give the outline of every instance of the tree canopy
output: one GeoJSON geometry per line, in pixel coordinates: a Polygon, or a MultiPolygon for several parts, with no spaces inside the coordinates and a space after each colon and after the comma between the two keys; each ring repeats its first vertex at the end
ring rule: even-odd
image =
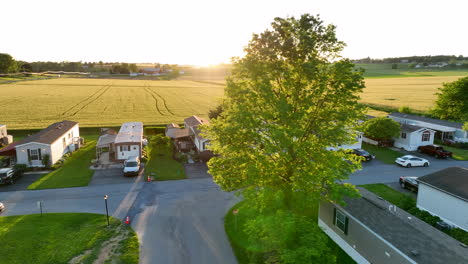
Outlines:
{"type": "Polygon", "coordinates": [[[362,132],[367,136],[371,138],[381,140],[385,140],[390,139],[399,135],[400,131],[400,124],[392,119],[385,117],[378,117],[376,118],[370,119],[366,121],[362,124],[362,132]]]}
{"type": "Polygon", "coordinates": [[[16,61],[15,61],[11,55],[4,53],[0,53],[0,73],[13,73],[17,72],[18,69],[16,61]]]}
{"type": "Polygon", "coordinates": [[[432,110],[432,113],[436,116],[442,119],[461,120],[468,120],[468,77],[463,77],[454,82],[444,83],[443,87],[439,88],[438,96],[435,102],[435,106],[432,110]]]}
{"type": "Polygon", "coordinates": [[[342,194],[354,195],[358,192],[352,185],[339,183],[360,167],[358,159],[343,151],[326,151],[328,147],[348,144],[355,141],[357,120],[363,117],[363,108],[358,104],[359,94],[364,86],[362,72],[356,70],[349,60],[340,58],[340,54],[345,44],[337,39],[334,25],[324,25],[320,17],[306,14],[298,18],[275,18],[269,29],[260,34],[255,34],[245,49],[246,57],[233,59],[232,75],[228,78],[222,115],[212,121],[211,125],[203,128],[204,133],[211,139],[210,148],[218,155],[209,161],[209,170],[217,184],[227,191],[240,191],[248,205],[258,210],[258,216],[249,221],[246,228],[252,239],[268,240],[266,250],[279,261],[285,263],[332,263],[334,258],[327,251],[326,241],[316,224],[317,219],[311,218],[309,213],[315,210],[319,201],[341,202],[342,194]],[[288,224],[282,237],[278,238],[278,223],[288,224]]]}

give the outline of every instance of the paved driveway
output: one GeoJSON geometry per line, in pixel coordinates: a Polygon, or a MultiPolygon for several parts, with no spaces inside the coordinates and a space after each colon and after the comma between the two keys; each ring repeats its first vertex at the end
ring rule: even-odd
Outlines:
{"type": "Polygon", "coordinates": [[[4,192],[19,191],[26,190],[28,186],[34,182],[41,177],[45,173],[26,173],[14,182],[15,183],[10,185],[4,184],[5,185],[0,185],[0,192],[4,192]]]}
{"type": "Polygon", "coordinates": [[[123,174],[123,169],[119,168],[114,169],[104,169],[96,170],[88,186],[102,185],[117,184],[132,184],[144,181],[143,177],[144,171],[140,171],[139,176],[129,177],[125,177],[123,174]]]}
{"type": "Polygon", "coordinates": [[[192,263],[211,264],[224,263],[228,264],[237,262],[225,233],[223,217],[232,206],[239,201],[233,194],[220,191],[218,186],[209,178],[203,179],[193,179],[173,181],[146,183],[128,214],[133,218],[132,225],[142,243],[141,250],[141,263],[181,264],[192,263]]]}

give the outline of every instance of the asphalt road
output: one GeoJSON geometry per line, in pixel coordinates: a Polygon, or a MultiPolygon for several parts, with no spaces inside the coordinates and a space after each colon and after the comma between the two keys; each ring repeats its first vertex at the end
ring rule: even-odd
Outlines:
{"type": "MultiPolygon", "coordinates": [[[[160,264],[197,263],[209,264],[214,263],[237,263],[224,231],[223,217],[226,213],[239,199],[232,194],[221,191],[211,178],[191,179],[184,180],[148,183],[137,179],[118,179],[103,173],[100,178],[94,180],[92,185],[86,187],[27,191],[0,192],[0,200],[8,207],[1,216],[39,213],[37,206],[37,201],[44,201],[44,212],[83,212],[105,214],[104,195],[109,195],[108,205],[110,214],[120,219],[124,219],[128,214],[131,218],[131,225],[137,233],[141,243],[140,263],[162,263],[160,264]]],[[[397,165],[384,164],[376,160],[364,164],[363,169],[352,174],[347,181],[356,185],[374,183],[391,183],[397,182],[400,176],[421,176],[451,166],[457,166],[468,167],[468,161],[442,160],[428,158],[431,162],[431,167],[423,167],[403,168],[397,165]]]]}

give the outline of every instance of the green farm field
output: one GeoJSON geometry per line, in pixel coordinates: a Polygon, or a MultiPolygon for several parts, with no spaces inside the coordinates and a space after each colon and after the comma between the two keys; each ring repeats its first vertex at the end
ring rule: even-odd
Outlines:
{"type": "Polygon", "coordinates": [[[56,79],[21,82],[0,85],[0,104],[2,108],[0,116],[0,123],[6,124],[9,129],[23,129],[42,128],[54,122],[62,120],[71,120],[79,122],[81,127],[119,126],[122,122],[135,121],[140,121],[147,125],[174,122],[180,123],[185,118],[192,115],[207,116],[208,110],[216,106],[223,94],[224,88],[223,81],[194,81],[190,80],[164,81],[111,79],[61,78],[56,79]]]}

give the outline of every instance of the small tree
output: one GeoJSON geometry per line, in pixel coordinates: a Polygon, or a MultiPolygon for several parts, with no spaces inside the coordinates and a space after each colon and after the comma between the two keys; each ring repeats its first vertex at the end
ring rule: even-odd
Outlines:
{"type": "Polygon", "coordinates": [[[50,163],[50,155],[48,154],[44,154],[42,157],[42,164],[47,168],[49,168],[51,164],[50,163]]]}
{"type": "Polygon", "coordinates": [[[208,116],[210,119],[214,119],[218,118],[218,117],[223,111],[223,106],[224,105],[220,104],[218,106],[213,109],[209,110],[208,115],[208,116]]]}
{"type": "Polygon", "coordinates": [[[412,112],[411,108],[407,106],[403,106],[399,107],[398,111],[401,113],[411,114],[412,112]]]}
{"type": "Polygon", "coordinates": [[[399,135],[400,131],[400,124],[392,119],[384,117],[379,117],[368,120],[362,124],[362,130],[366,136],[374,139],[381,140],[386,140],[390,139],[399,135]]]}
{"type": "Polygon", "coordinates": [[[468,120],[468,77],[464,77],[459,79],[456,81],[448,83],[444,83],[442,88],[439,88],[439,92],[435,94],[438,96],[435,103],[435,106],[432,111],[434,115],[442,119],[468,120]]]}
{"type": "Polygon", "coordinates": [[[468,122],[465,122],[462,128],[464,129],[462,130],[468,131],[468,122]]]}

